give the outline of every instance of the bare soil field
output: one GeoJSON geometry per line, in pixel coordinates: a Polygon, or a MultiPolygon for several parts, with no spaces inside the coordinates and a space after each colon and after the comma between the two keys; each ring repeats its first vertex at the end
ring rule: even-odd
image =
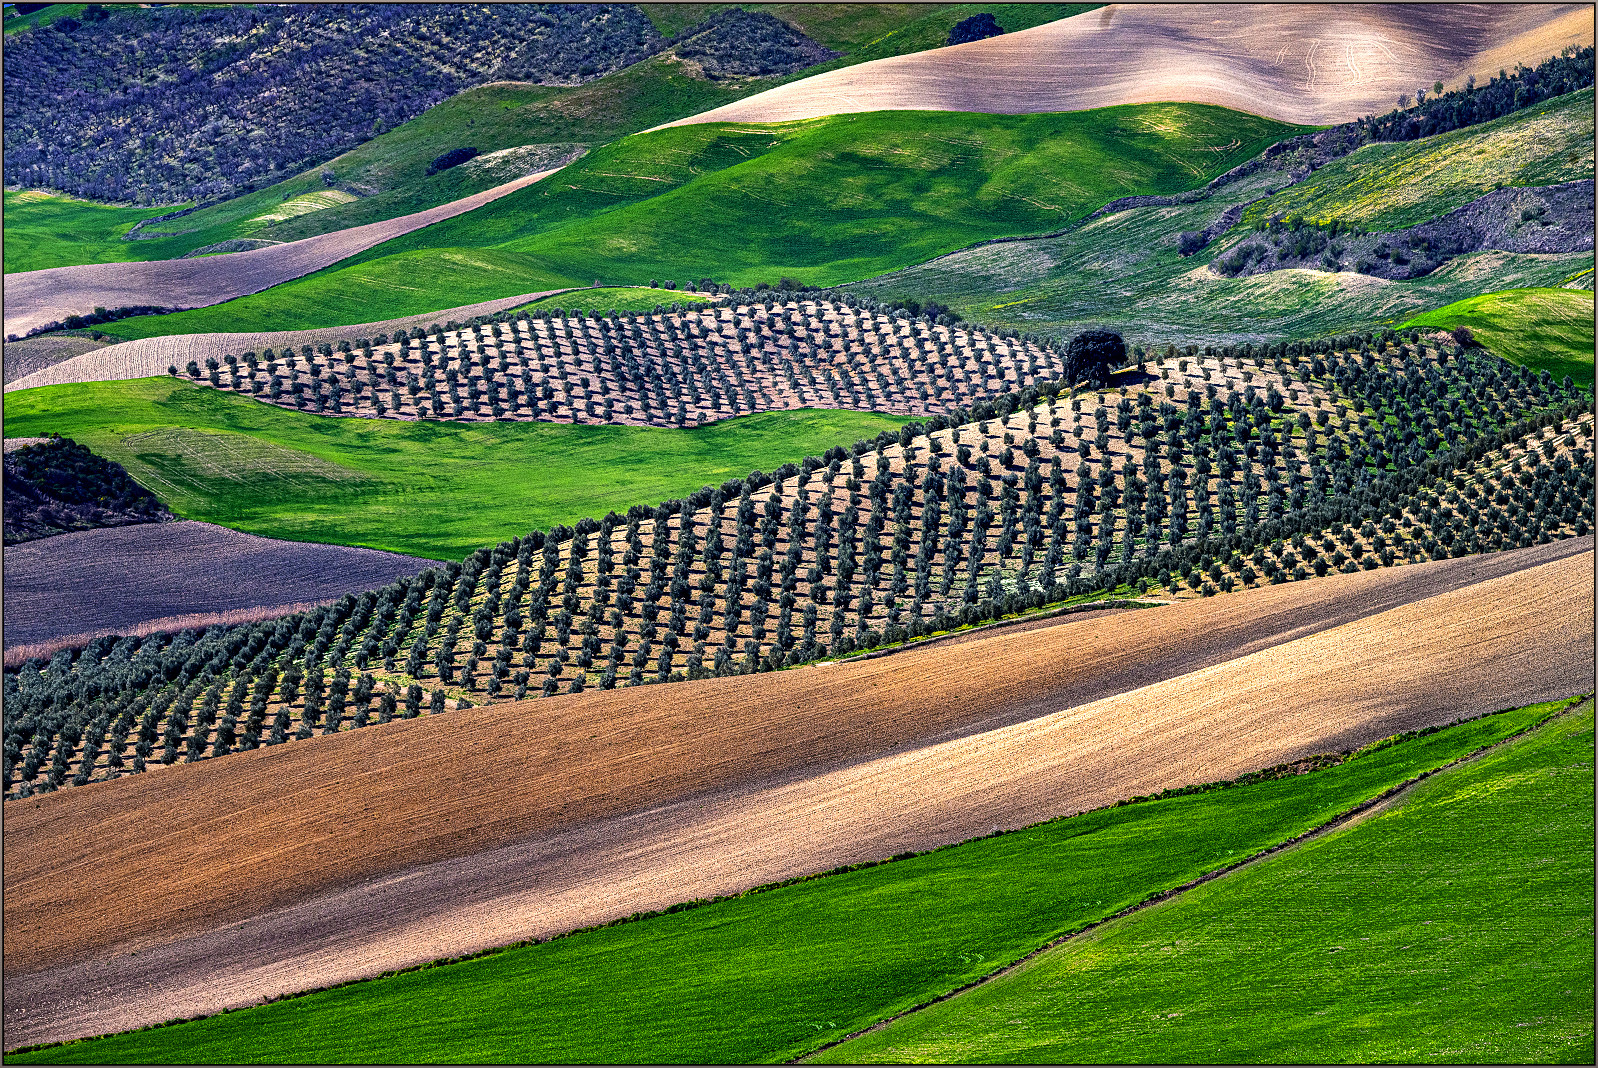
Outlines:
{"type": "Polygon", "coordinates": [[[360,591],[433,566],[435,562],[374,550],[269,539],[205,523],[186,521],[80,531],[6,547],[3,608],[7,657],[18,647],[119,632],[173,617],[289,607],[360,591]]]}
{"type": "Polygon", "coordinates": [[[561,292],[552,290],[493,300],[394,320],[300,331],[168,335],[104,345],[89,339],[63,338],[54,345],[47,343],[52,334],[5,345],[5,391],[71,383],[124,380],[165,375],[169,366],[184,367],[189,360],[221,359],[225,354],[356,342],[360,339],[494,314],[561,292]],[[21,350],[13,366],[12,350],[21,350]]]}
{"type": "Polygon", "coordinates": [[[186,308],[203,307],[256,292],[320,269],[383,242],[479,207],[555,173],[557,168],[530,174],[473,195],[417,213],[260,249],[200,258],[62,267],[5,276],[4,334],[19,336],[73,314],[86,314],[96,307],[110,308],[149,306],[186,308]]]}
{"type": "Polygon", "coordinates": [[[5,856],[5,1046],[128,1028],[573,927],[908,849],[920,849],[1191,782],[1209,781],[1470,714],[1569,694],[1592,686],[1592,541],[1584,538],[1521,551],[1321,579],[1123,615],[1087,618],[854,664],[465,710],[241,754],[9,804],[5,856]]]}
{"type": "Polygon", "coordinates": [[[1324,125],[1391,110],[1397,97],[1439,80],[1454,89],[1471,73],[1481,80],[1521,61],[1534,65],[1568,44],[1593,43],[1592,11],[1584,5],[1400,4],[1329,7],[1322,5],[1115,5],[1056,22],[967,44],[893,57],[823,73],[672,123],[789,121],[835,114],[901,109],[1021,114],[1168,101],[1211,103],[1295,123],[1324,125]]]}
{"type": "Polygon", "coordinates": [[[3,369],[4,381],[8,384],[58,363],[108,347],[106,342],[74,334],[51,334],[4,344],[3,369]]]}

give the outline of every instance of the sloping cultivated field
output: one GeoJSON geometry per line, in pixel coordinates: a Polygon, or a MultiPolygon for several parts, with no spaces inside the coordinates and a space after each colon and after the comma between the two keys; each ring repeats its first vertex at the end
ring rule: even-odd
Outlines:
{"type": "Polygon", "coordinates": [[[1380,737],[1580,688],[1591,667],[1590,540],[1283,586],[1163,609],[990,635],[871,662],[452,713],[17,803],[9,813],[6,905],[7,1045],[131,1026],[493,945],[966,837],[1321,753],[1351,750],[1380,737]],[[1147,659],[1135,681],[1120,668],[1147,659]]]}
{"type": "Polygon", "coordinates": [[[1202,593],[1526,545],[1587,532],[1592,527],[1591,420],[1580,392],[1499,360],[1414,336],[1384,334],[1234,351],[1174,350],[1116,393],[1035,386],[845,448],[660,504],[515,539],[444,568],[281,622],[139,641],[110,639],[8,672],[4,787],[9,797],[197,758],[488,701],[764,670],[906,640],[1100,591],[1202,593]]]}
{"type": "Polygon", "coordinates": [[[1593,717],[1591,700],[1531,733],[1428,780],[1350,826],[1065,943],[990,983],[816,1057],[818,1063],[894,1063],[1027,1060],[1036,1063],[1254,1061],[1290,1064],[1336,1055],[1352,1063],[1586,1063],[1593,1051],[1593,717]],[[1468,990],[1470,1011],[1460,1011],[1460,990],[1468,990]]]}
{"type": "MultiPolygon", "coordinates": [[[[174,617],[258,611],[260,618],[367,589],[433,566],[433,561],[366,549],[262,538],[206,523],[180,522],[76,532],[7,548],[4,584],[6,655],[15,664],[20,657],[52,655],[57,647],[80,646],[105,633],[128,633],[132,627],[152,634],[151,624],[174,617]],[[44,653],[26,648],[41,643],[54,646],[44,653]]],[[[169,622],[165,631],[201,624],[169,622]]]]}
{"type": "Polygon", "coordinates": [[[1211,103],[1298,123],[1329,124],[1388,109],[1397,95],[1443,80],[1452,86],[1469,75],[1484,77],[1519,62],[1534,63],[1568,45],[1593,44],[1593,21],[1580,5],[1497,6],[1487,5],[1324,7],[1241,4],[1199,12],[1186,6],[1117,4],[1035,28],[950,48],[895,57],[816,75],[673,123],[790,121],[824,115],[892,109],[956,110],[1001,113],[1086,109],[1114,104],[1177,100],[1211,103]]]}

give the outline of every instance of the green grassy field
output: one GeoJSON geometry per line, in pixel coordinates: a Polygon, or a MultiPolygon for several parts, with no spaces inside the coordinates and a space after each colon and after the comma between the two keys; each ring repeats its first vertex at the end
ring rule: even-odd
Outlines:
{"type": "Polygon", "coordinates": [[[516,422],[469,424],[322,417],[295,412],[169,379],[48,387],[11,393],[6,396],[6,435],[17,438],[57,431],[124,465],[133,477],[159,495],[176,514],[266,536],[378,548],[442,560],[459,559],[472,550],[534,530],[686,494],[704,485],[779,466],[899,426],[904,420],[870,413],[822,411],[759,414],[685,430],[516,422]]]}
{"type": "Polygon", "coordinates": [[[1236,278],[1223,278],[1207,270],[1212,258],[1250,230],[1241,226],[1190,258],[1178,255],[1179,233],[1204,228],[1229,208],[1258,201],[1318,217],[1361,212],[1364,220],[1406,226],[1418,212],[1446,212],[1500,183],[1564,180],[1592,167],[1591,90],[1476,128],[1400,145],[1375,145],[1315,172],[1307,181],[1265,201],[1259,201],[1283,176],[1267,171],[1224,187],[1204,202],[1182,205],[1136,208],[1098,219],[1062,237],[973,248],[851,287],[877,298],[909,296],[948,303],[970,318],[992,325],[1067,334],[1094,326],[1114,326],[1139,343],[1220,344],[1277,340],[1402,323],[1415,314],[1492,290],[1556,286],[1594,263],[1592,252],[1534,256],[1488,251],[1457,258],[1429,276],[1395,283],[1346,271],[1290,270],[1236,278]],[[1406,168],[1395,164],[1376,179],[1375,160],[1408,161],[1406,168]]]}
{"type": "MultiPolygon", "coordinates": [[[[792,75],[709,80],[692,74],[670,54],[656,56],[574,88],[501,82],[469,89],[336,158],[273,185],[151,228],[174,236],[130,243],[118,239],[128,223],[172,209],[134,209],[119,230],[91,210],[69,218],[38,204],[6,197],[5,271],[18,272],[57,266],[173,258],[225,240],[251,237],[287,241],[411,213],[475,193],[516,176],[467,165],[428,176],[428,162],[445,152],[469,144],[484,154],[521,146],[541,148],[551,159],[579,145],[598,146],[669,121],[719,106],[788,81],[854,63],[939,46],[955,22],[979,11],[992,11],[1011,32],[1093,9],[1096,4],[935,5],[897,4],[851,5],[769,5],[771,12],[792,22],[843,57],[792,75]],[[270,224],[257,221],[289,199],[326,189],[322,171],[332,170],[338,188],[358,195],[354,201],[270,224]]],[[[651,16],[668,36],[694,24],[722,5],[669,5],[651,16]]],[[[63,15],[83,5],[54,5],[49,9],[6,20],[6,32],[63,15]]]]}
{"type": "MultiPolygon", "coordinates": [[[[1489,717],[1382,748],[1310,774],[1092,812],[890,863],[806,881],[681,912],[638,920],[448,966],[419,970],[203,1020],[8,1057],[12,1063],[272,1061],[650,1062],[707,1063],[776,1061],[801,1055],[869,1023],[978,978],[1053,938],[1305,831],[1411,777],[1508,736],[1554,711],[1550,704],[1489,717]]],[[[1569,798],[1585,803],[1592,790],[1584,792],[1574,785],[1569,798]]]]}
{"type": "Polygon", "coordinates": [[[27,14],[16,14],[9,10],[4,13],[4,33],[8,34],[38,27],[68,16],[80,16],[88,4],[49,4],[27,14]]]}
{"type": "Polygon", "coordinates": [[[1594,1059],[1593,720],[1591,703],[1472,764],[1424,782],[1396,808],[1067,943],[1004,977],[827,1052],[823,1062],[1237,1063],[1588,1063],[1594,1059]]]}
{"type": "Polygon", "coordinates": [[[1557,381],[1568,375],[1574,382],[1589,386],[1594,384],[1594,292],[1556,288],[1532,288],[1502,291],[1468,298],[1410,319],[1404,327],[1429,327],[1449,330],[1462,325],[1469,328],[1481,344],[1505,359],[1540,370],[1547,369],[1557,381]]]}
{"type": "Polygon", "coordinates": [[[703,294],[649,287],[600,287],[559,294],[533,301],[522,307],[530,309],[545,309],[582,310],[602,314],[611,310],[623,312],[652,311],[658,306],[670,307],[674,302],[686,305],[707,303],[709,298],[703,294]]]}
{"type": "Polygon", "coordinates": [[[1500,186],[1536,186],[1592,177],[1594,168],[1594,91],[1586,88],[1496,120],[1416,141],[1371,144],[1314,172],[1304,181],[1247,208],[1240,226],[1251,229],[1255,221],[1275,214],[1298,215],[1323,222],[1335,218],[1369,231],[1402,229],[1453,211],[1500,186]]]}
{"type": "Polygon", "coordinates": [[[138,221],[173,210],[182,205],[163,207],[119,207],[36,192],[7,190],[3,193],[5,234],[4,269],[8,274],[86,262],[121,262],[143,259],[143,242],[119,239],[138,221]]]}
{"type": "Polygon", "coordinates": [[[1054,229],[1121,195],[1178,191],[1198,185],[1298,128],[1206,105],[1156,104],[1059,114],[1012,116],[930,112],[882,112],[762,126],[705,123],[636,135],[594,151],[551,181],[532,186],[476,211],[381,245],[332,268],[245,298],[194,311],[124,320],[106,328],[122,338],[226,330],[271,330],[375,321],[555,286],[706,277],[742,285],[791,276],[817,285],[878,275],[988,237],[1054,229]]]}

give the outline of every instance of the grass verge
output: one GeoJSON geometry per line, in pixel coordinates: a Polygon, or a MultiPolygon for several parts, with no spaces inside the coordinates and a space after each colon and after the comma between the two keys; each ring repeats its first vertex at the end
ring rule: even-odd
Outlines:
{"type": "Polygon", "coordinates": [[[1594,385],[1594,292],[1560,288],[1524,288],[1484,294],[1464,299],[1409,319],[1402,328],[1418,327],[1451,330],[1462,325],[1470,329],[1478,341],[1501,358],[1536,369],[1549,371],[1557,381],[1568,375],[1576,384],[1594,385]]]}
{"type": "Polygon", "coordinates": [[[525,422],[464,423],[335,418],[298,413],[165,378],[49,387],[12,393],[6,396],[6,434],[16,438],[58,431],[121,463],[178,515],[271,537],[371,547],[441,560],[457,559],[485,544],[646,501],[664,500],[759,469],[766,469],[901,425],[901,418],[871,413],[811,410],[758,414],[686,430],[525,422]]]}
{"type": "Polygon", "coordinates": [[[1310,830],[1400,784],[1530,727],[1564,706],[1554,703],[1498,714],[1382,745],[1300,776],[1283,769],[1174,796],[1116,806],[885,863],[850,869],[447,965],[414,970],[201,1020],[8,1056],[15,1063],[282,1061],[641,1062],[754,1062],[792,1058],[990,973],[1042,944],[1310,830]]]}
{"type": "Polygon", "coordinates": [[[830,1050],[818,1060],[839,1062],[1264,1063],[1591,1063],[1593,1058],[1593,720],[1590,700],[1584,708],[1480,759],[1418,785],[1393,808],[1067,943],[980,987],[830,1050]]]}

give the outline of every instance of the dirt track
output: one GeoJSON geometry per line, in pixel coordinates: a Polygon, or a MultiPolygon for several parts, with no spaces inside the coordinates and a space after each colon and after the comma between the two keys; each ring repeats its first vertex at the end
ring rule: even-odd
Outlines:
{"type": "Polygon", "coordinates": [[[55,641],[70,635],[128,633],[128,629],[168,617],[281,607],[338,597],[347,592],[359,592],[435,565],[434,561],[376,550],[270,539],[200,522],[186,521],[72,532],[12,546],[5,550],[4,619],[7,654],[16,646],[55,641]]]}
{"type": "Polygon", "coordinates": [[[386,321],[307,330],[258,333],[215,333],[162,336],[128,341],[67,356],[7,383],[4,391],[81,382],[115,381],[165,375],[169,366],[184,367],[190,359],[202,364],[206,359],[287,347],[315,346],[367,338],[492,314],[568,290],[557,289],[518,295],[386,321]]]}
{"type": "Polygon", "coordinates": [[[1439,80],[1455,89],[1469,73],[1482,80],[1521,60],[1533,66],[1569,43],[1592,44],[1594,22],[1588,5],[1196,5],[1114,5],[1046,25],[969,44],[920,52],[826,72],[667,125],[704,122],[769,122],[890,109],[970,111],[1007,114],[1076,110],[1121,104],[1178,101],[1216,104],[1295,123],[1330,124],[1392,109],[1398,96],[1439,80]]]}
{"type": "Polygon", "coordinates": [[[4,334],[17,336],[73,314],[85,314],[97,307],[114,308],[146,305],[187,308],[204,307],[260,291],[320,269],[383,242],[474,209],[556,173],[557,168],[527,175],[476,194],[413,214],[255,250],[200,258],[60,267],[5,276],[4,334]]]}
{"type": "Polygon", "coordinates": [[[95,1033],[218,1008],[833,866],[954,840],[1188,782],[1210,780],[1468,713],[1569,694],[1593,685],[1591,538],[1510,553],[1341,576],[1009,634],[852,665],[540,701],[407,721],[7,804],[5,876],[6,1045],[95,1033]]]}

